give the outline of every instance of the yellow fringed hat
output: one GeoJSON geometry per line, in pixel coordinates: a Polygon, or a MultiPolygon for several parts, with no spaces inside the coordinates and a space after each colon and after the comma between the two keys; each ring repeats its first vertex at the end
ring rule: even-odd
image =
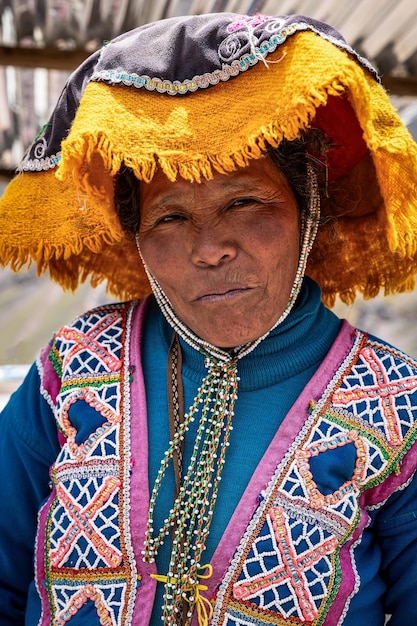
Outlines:
{"type": "Polygon", "coordinates": [[[0,201],[0,263],[17,270],[34,261],[40,274],[49,269],[51,278],[70,290],[89,278],[93,286],[106,279],[109,291],[120,299],[142,297],[151,291],[133,241],[123,232],[115,212],[113,199],[114,179],[123,164],[132,168],[137,178],[149,181],[158,167],[173,181],[179,176],[194,181],[212,177],[213,171],[230,172],[264,155],[270,146],[277,147],[283,139],[294,140],[311,127],[324,132],[330,145],[326,158],[328,180],[326,197],[322,199],[324,219],[309,258],[307,273],[320,284],[326,303],[333,304],[337,294],[346,302],[352,302],[357,292],[372,298],[382,289],[388,294],[413,289],[417,270],[417,146],[393,108],[371,65],[347,45],[339,33],[327,25],[303,16],[249,16],[221,13],[159,21],[136,29],[117,38],[89,58],[68,81],[49,123],[30,148],[0,201]]]}

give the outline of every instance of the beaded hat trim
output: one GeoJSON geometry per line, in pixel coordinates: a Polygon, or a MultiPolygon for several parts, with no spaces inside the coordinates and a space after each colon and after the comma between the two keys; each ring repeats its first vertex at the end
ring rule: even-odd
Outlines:
{"type": "Polygon", "coordinates": [[[218,50],[219,56],[222,62],[222,67],[211,72],[196,75],[192,78],[181,81],[172,81],[159,77],[142,75],[116,70],[99,70],[92,73],[91,81],[103,81],[109,84],[120,84],[149,90],[170,95],[185,94],[204,89],[235,76],[261,61],[265,62],[265,58],[297,31],[309,30],[322,36],[332,43],[356,56],[365,67],[378,78],[375,69],[365,58],[360,56],[349,46],[339,38],[325,34],[317,29],[310,23],[299,21],[290,22],[282,16],[273,18],[263,15],[245,16],[228,27],[230,34],[221,43],[218,50]],[[252,36],[251,50],[236,59],[236,30],[242,30],[247,31],[248,42],[252,36]],[[256,27],[268,22],[268,28],[266,32],[275,33],[268,39],[264,40],[258,45],[259,41],[255,34],[256,27]]]}

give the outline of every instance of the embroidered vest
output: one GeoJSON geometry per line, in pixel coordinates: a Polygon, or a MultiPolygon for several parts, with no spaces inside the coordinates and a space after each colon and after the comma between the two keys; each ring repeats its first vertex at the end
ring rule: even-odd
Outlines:
{"type": "MultiPolygon", "coordinates": [[[[319,625],[331,616],[331,624],[340,622],[359,583],[355,565],[355,547],[369,520],[366,508],[379,506],[411,477],[416,465],[407,453],[416,440],[417,362],[388,346],[370,339],[345,323],[334,348],[315,376],[316,386],[308,386],[308,393],[316,389],[307,402],[302,396],[286,420],[288,426],[285,437],[279,431],[271,446],[239,504],[239,522],[233,517],[212,562],[214,574],[208,586],[214,609],[211,625],[227,626],[309,624],[319,625]],[[255,512],[252,501],[256,492],[255,512]]],[[[141,561],[148,503],[146,407],[145,394],[140,367],[140,339],[143,305],[131,303],[100,307],[61,329],[40,359],[44,394],[54,411],[63,447],[51,470],[52,494],[40,511],[36,559],[36,584],[42,603],[41,625],[91,626],[146,626],[152,610],[155,582],[149,577],[155,570],[141,561]]]]}

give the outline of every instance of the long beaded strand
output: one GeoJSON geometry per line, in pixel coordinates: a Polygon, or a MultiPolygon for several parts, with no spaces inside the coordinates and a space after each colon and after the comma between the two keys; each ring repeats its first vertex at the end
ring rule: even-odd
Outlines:
{"type": "Polygon", "coordinates": [[[161,464],[151,496],[149,510],[149,520],[153,517],[160,485],[168,466],[201,405],[201,417],[189,466],[185,475],[177,497],[162,527],[155,535],[153,525],[148,525],[145,543],[144,559],[148,562],[153,562],[160,546],[173,529],[172,546],[169,570],[167,574],[163,616],[165,624],[176,624],[181,614],[183,598],[193,605],[193,595],[195,587],[198,583],[197,572],[208,534],[216,500],[230,434],[238,383],[236,361],[220,365],[207,356],[206,363],[208,374],[203,380],[190,411],[186,414],[182,425],[172,440],[161,464]]]}

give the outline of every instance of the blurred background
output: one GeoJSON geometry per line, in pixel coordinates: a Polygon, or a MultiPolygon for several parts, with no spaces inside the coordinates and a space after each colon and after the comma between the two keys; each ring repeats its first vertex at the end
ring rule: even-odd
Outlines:
{"type": "MultiPolygon", "coordinates": [[[[93,51],[118,34],[150,21],[180,15],[227,11],[245,14],[304,14],[329,23],[338,29],[350,43],[376,66],[395,106],[412,134],[417,140],[417,2],[413,0],[44,0],[0,0],[0,196],[28,146],[48,119],[69,74],[93,51]]],[[[75,294],[65,293],[46,276],[39,278],[31,267],[27,272],[15,274],[7,269],[0,269],[0,408],[55,329],[90,307],[111,300],[102,286],[95,290],[84,284],[75,294]]],[[[380,336],[417,358],[417,292],[386,298],[382,296],[367,302],[359,299],[349,308],[337,302],[336,312],[358,326],[380,336]]]]}

